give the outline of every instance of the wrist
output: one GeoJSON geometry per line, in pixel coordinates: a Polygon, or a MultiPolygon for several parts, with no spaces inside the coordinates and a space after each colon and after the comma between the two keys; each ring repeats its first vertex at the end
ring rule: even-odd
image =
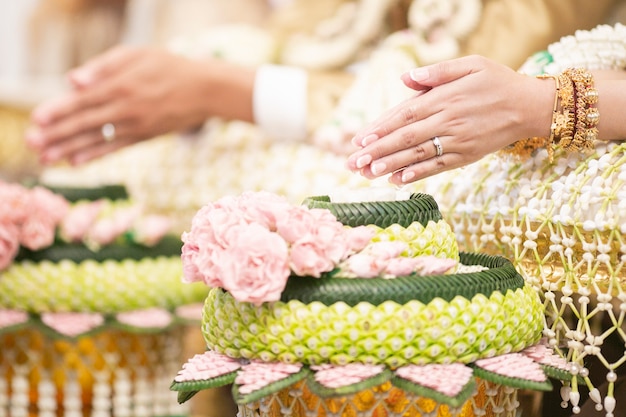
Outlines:
{"type": "Polygon", "coordinates": [[[530,102],[527,107],[531,113],[528,119],[528,123],[524,137],[542,137],[549,138],[552,133],[552,125],[554,113],[557,109],[558,104],[557,95],[557,83],[555,79],[551,77],[540,78],[536,77],[532,77],[532,88],[529,89],[530,93],[530,102]]]}
{"type": "Polygon", "coordinates": [[[219,117],[229,120],[240,120],[253,123],[252,101],[254,84],[254,69],[238,65],[217,59],[211,59],[202,62],[201,68],[202,80],[199,87],[203,91],[200,95],[203,105],[203,111],[207,119],[211,117],[219,117]]]}

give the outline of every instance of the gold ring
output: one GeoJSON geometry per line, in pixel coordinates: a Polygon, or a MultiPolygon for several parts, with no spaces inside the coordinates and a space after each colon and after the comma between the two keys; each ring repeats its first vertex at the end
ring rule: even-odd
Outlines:
{"type": "Polygon", "coordinates": [[[435,148],[437,157],[441,156],[443,153],[443,148],[440,140],[438,136],[436,136],[431,139],[435,148]]]}
{"type": "Polygon", "coordinates": [[[105,142],[112,142],[116,137],[116,131],[115,126],[111,123],[107,123],[102,126],[101,131],[102,136],[105,142]]]}

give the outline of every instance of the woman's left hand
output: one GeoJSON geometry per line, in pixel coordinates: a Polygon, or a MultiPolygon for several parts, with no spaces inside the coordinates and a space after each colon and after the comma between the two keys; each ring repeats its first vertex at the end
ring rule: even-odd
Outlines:
{"type": "Polygon", "coordinates": [[[400,185],[416,181],[443,171],[467,165],[522,138],[549,135],[555,91],[554,80],[542,80],[521,74],[505,66],[479,56],[469,56],[415,69],[402,75],[403,82],[409,87],[417,91],[416,95],[391,109],[363,129],[352,139],[352,143],[360,148],[349,157],[346,164],[349,169],[371,179],[392,173],[389,182],[400,185]]]}

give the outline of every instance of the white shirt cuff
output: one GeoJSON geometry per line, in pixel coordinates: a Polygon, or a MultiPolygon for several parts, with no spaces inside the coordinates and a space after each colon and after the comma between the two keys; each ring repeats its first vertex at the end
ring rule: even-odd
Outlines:
{"type": "Polygon", "coordinates": [[[281,140],[290,140],[297,141],[305,139],[307,134],[307,91],[308,75],[306,71],[299,68],[267,64],[258,68],[256,74],[253,95],[253,109],[255,123],[269,135],[274,138],[281,140]]]}

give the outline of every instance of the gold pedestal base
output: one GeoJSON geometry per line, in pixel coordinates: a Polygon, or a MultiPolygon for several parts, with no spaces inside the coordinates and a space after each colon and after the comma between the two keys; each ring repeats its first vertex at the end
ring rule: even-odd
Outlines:
{"type": "Polygon", "coordinates": [[[159,333],[140,334],[114,329],[108,330],[74,340],[52,338],[37,329],[20,330],[0,335],[0,417],[135,417],[180,416],[189,414],[186,406],[178,404],[175,393],[168,388],[182,361],[185,328],[177,327],[159,333]]]}
{"type": "Polygon", "coordinates": [[[482,380],[477,380],[477,390],[473,397],[459,407],[453,408],[430,399],[414,395],[392,386],[389,382],[370,390],[366,390],[350,396],[324,399],[317,396],[308,389],[305,383],[301,382],[255,403],[239,407],[242,417],[384,417],[472,417],[476,416],[487,417],[515,417],[519,404],[517,400],[517,389],[492,384],[482,380]]]}

